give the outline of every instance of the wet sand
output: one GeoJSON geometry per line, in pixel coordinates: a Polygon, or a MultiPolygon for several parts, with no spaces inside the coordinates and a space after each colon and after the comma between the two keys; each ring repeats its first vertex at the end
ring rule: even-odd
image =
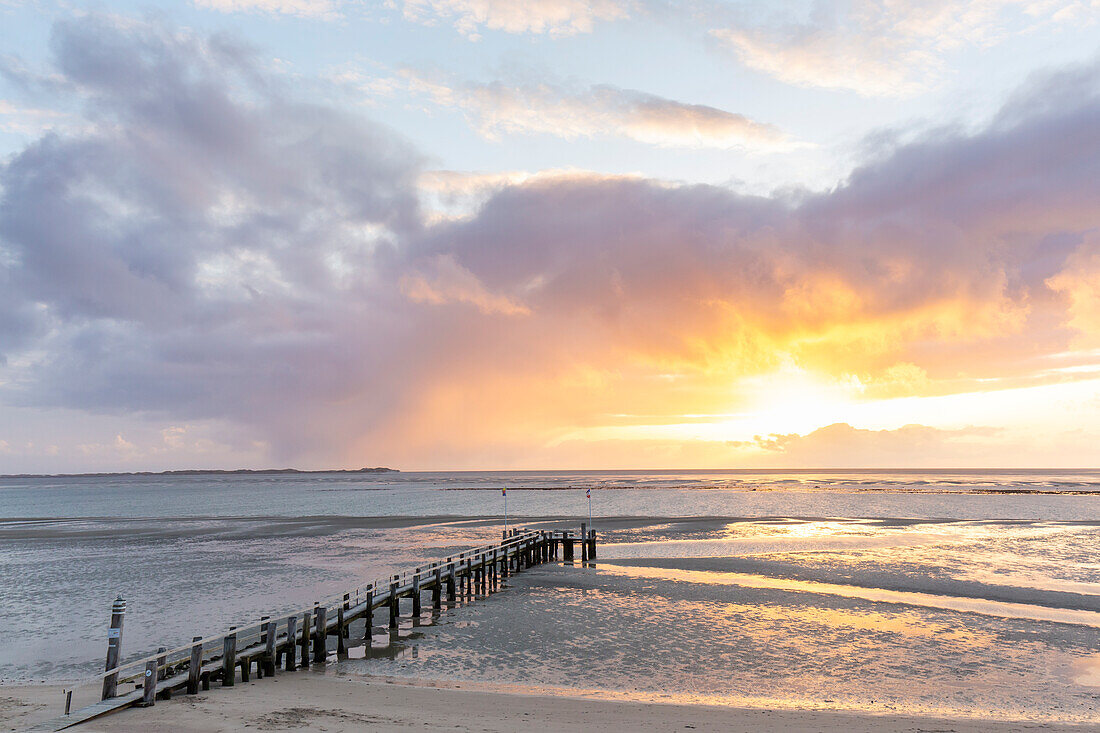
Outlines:
{"type": "Polygon", "coordinates": [[[74,730],[126,733],[152,730],[175,731],[315,730],[328,732],[434,730],[461,731],[572,730],[631,731],[711,731],[768,733],[772,731],[817,731],[823,733],[914,733],[918,731],[948,733],[1008,733],[1012,731],[1080,731],[1100,729],[1090,726],[866,715],[817,711],[784,711],[635,702],[503,693],[447,687],[432,687],[304,672],[160,702],[152,709],[129,709],[82,725],[74,730]]]}

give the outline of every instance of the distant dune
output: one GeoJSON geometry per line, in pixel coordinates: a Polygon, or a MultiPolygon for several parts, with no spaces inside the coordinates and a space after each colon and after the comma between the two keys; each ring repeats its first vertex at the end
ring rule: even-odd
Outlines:
{"type": "Polygon", "coordinates": [[[235,469],[231,470],[211,469],[194,469],[172,470],[157,472],[146,471],[138,472],[103,472],[56,474],[14,474],[0,475],[0,478],[50,478],[83,477],[138,476],[204,475],[254,475],[335,473],[348,474],[362,474],[395,473],[400,470],[386,467],[365,467],[358,469],[304,470],[290,468],[278,469],[235,469]]]}

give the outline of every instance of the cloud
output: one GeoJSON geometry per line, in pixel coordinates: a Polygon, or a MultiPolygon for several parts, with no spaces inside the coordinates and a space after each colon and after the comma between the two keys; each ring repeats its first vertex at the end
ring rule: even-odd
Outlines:
{"type": "Polygon", "coordinates": [[[29,136],[38,136],[49,130],[64,124],[66,115],[64,113],[52,110],[18,106],[4,99],[0,99],[0,132],[13,133],[29,136]]]}
{"type": "Polygon", "coordinates": [[[439,305],[451,303],[465,303],[473,305],[483,314],[526,315],[531,312],[527,307],[510,297],[489,292],[474,274],[460,265],[449,255],[438,255],[425,264],[424,270],[405,275],[400,280],[401,291],[412,302],[439,305]]]}
{"type": "Polygon", "coordinates": [[[1028,0],[981,0],[977,3],[946,0],[918,3],[883,3],[872,0],[850,0],[832,5],[819,4],[806,16],[802,6],[761,18],[743,18],[727,27],[713,29],[710,34],[735,52],[744,65],[794,85],[852,90],[865,95],[904,96],[930,89],[944,74],[947,54],[966,47],[988,48],[1010,37],[1035,31],[1037,26],[1095,22],[1100,12],[1095,4],[1074,0],[1035,2],[1028,0]]]}
{"type": "MultiPolygon", "coordinates": [[[[582,428],[616,424],[618,414],[677,416],[742,411],[752,398],[750,379],[793,363],[806,372],[879,386],[890,395],[987,389],[988,382],[1034,375],[1037,356],[1062,353],[1094,326],[1086,280],[1100,219],[1100,99],[1097,68],[1082,68],[1028,85],[984,131],[938,130],[868,162],[832,191],[791,197],[744,196],[723,188],[573,172],[482,182],[478,209],[428,222],[420,202],[425,178],[421,155],[396,133],[351,113],[295,100],[244,48],[229,39],[90,15],[57,24],[52,41],[54,75],[84,100],[81,126],[46,134],[0,164],[0,393],[5,409],[58,409],[155,421],[155,429],[198,423],[234,426],[245,446],[263,445],[272,463],[434,466],[532,465],[533,457],[598,455],[563,439],[582,428]]],[[[149,439],[128,438],[144,456],[177,438],[157,432],[149,439]]],[[[700,456],[686,439],[664,443],[661,456],[700,456]]],[[[84,443],[107,446],[126,426],[84,443]]]]}
{"type": "Polygon", "coordinates": [[[460,33],[474,40],[478,39],[483,29],[515,33],[548,34],[552,36],[565,36],[592,32],[596,22],[618,20],[627,16],[631,4],[622,0],[403,0],[403,13],[408,20],[431,23],[441,20],[452,22],[460,33]]]}
{"type": "Polygon", "coordinates": [[[601,85],[578,91],[546,83],[522,85],[464,83],[453,85],[406,72],[411,90],[426,94],[438,105],[459,108],[467,114],[475,128],[486,138],[495,139],[506,134],[546,134],[567,139],[602,137],[626,138],[653,145],[692,147],[743,147],[772,149],[792,146],[792,141],[771,125],[755,121],[743,115],[703,105],[689,104],[636,91],[601,85]]]}
{"type": "Polygon", "coordinates": [[[794,434],[759,436],[750,444],[740,444],[735,447],[754,447],[768,454],[760,462],[766,465],[785,465],[830,468],[867,467],[890,467],[916,465],[933,466],[979,466],[1002,465],[1002,455],[990,464],[986,462],[990,453],[999,453],[1000,428],[972,427],[946,430],[923,425],[908,425],[892,430],[877,430],[859,429],[845,423],[837,423],[820,428],[804,435],[794,434]]]}
{"type": "Polygon", "coordinates": [[[1074,345],[1080,348],[1092,348],[1100,345],[1100,237],[1094,234],[1068,257],[1062,270],[1045,281],[1047,286],[1068,298],[1068,324],[1079,333],[1074,345]]]}
{"type": "Polygon", "coordinates": [[[333,18],[338,16],[338,11],[342,3],[337,0],[193,0],[197,7],[228,13],[257,12],[305,17],[333,18]]]}

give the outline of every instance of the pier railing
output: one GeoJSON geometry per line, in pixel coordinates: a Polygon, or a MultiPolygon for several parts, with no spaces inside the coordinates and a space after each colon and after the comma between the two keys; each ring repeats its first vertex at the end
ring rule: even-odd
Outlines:
{"type": "Polygon", "coordinates": [[[126,603],[121,597],[114,604],[109,632],[106,670],[66,689],[64,716],[44,723],[37,730],[58,730],[129,705],[149,706],[179,690],[192,695],[216,682],[224,686],[250,681],[254,669],[257,678],[274,675],[278,666],[287,671],[325,662],[333,651],[339,657],[346,656],[348,645],[371,644],[375,610],[388,607],[388,628],[398,629],[401,598],[411,599],[411,617],[420,618],[425,594],[429,593],[433,611],[441,610],[445,596],[448,607],[498,589],[502,581],[511,574],[548,561],[575,561],[578,543],[582,562],[596,557],[596,534],[582,523],[580,532],[512,530],[498,543],[477,547],[357,586],[345,592],[326,596],[309,606],[230,627],[228,631],[196,637],[188,644],[120,663],[126,603]],[[100,701],[70,714],[74,689],[86,692],[94,685],[100,688],[100,701]],[[362,637],[353,642],[350,637],[351,623],[364,618],[362,637]],[[119,694],[119,685],[135,685],[132,692],[119,694]]]}

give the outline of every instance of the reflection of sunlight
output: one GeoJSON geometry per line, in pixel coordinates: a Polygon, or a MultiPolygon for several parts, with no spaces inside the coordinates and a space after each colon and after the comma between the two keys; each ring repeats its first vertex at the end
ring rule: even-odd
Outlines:
{"type": "Polygon", "coordinates": [[[1078,661],[1074,666],[1074,676],[1073,681],[1079,685],[1091,687],[1100,687],[1100,654],[1094,654],[1078,661]]]}
{"type": "Polygon", "coordinates": [[[630,566],[600,565],[601,572],[630,577],[716,585],[733,585],[758,589],[769,589],[840,596],[881,603],[902,604],[1006,618],[1023,619],[1080,625],[1100,628],[1100,612],[1048,607],[1029,604],[997,601],[848,585],[796,580],[743,573],[687,570],[680,568],[665,568],[630,566]]]}
{"type": "Polygon", "coordinates": [[[809,521],[789,519],[788,520],[749,524],[750,533],[746,533],[746,522],[734,522],[726,526],[723,538],[730,538],[750,536],[779,536],[797,538],[832,537],[840,535],[850,535],[863,536],[881,531],[870,526],[870,522],[859,520],[821,520],[809,521]]]}
{"type": "Polygon", "coordinates": [[[805,535],[735,536],[719,539],[683,540],[662,540],[607,544],[599,553],[602,559],[655,558],[709,558],[781,553],[811,553],[841,550],[904,547],[956,541],[956,536],[950,534],[910,531],[884,531],[869,535],[836,534],[827,536],[809,532],[805,535]]]}

